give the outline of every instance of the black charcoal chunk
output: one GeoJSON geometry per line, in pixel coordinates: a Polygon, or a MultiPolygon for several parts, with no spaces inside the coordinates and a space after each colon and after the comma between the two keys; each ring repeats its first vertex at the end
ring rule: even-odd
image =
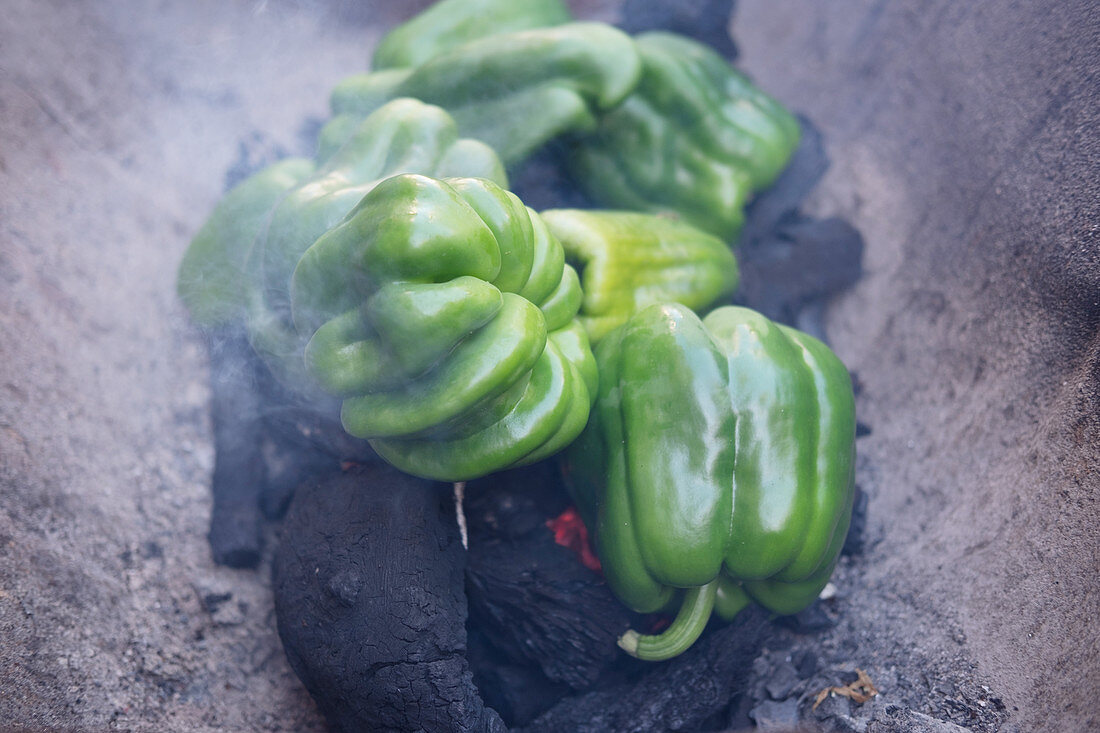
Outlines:
{"type": "Polygon", "coordinates": [[[509,172],[510,188],[524,203],[537,211],[556,208],[593,208],[595,204],[568,175],[567,165],[571,142],[567,139],[553,140],[509,172]]]}
{"type": "Polygon", "coordinates": [[[795,728],[799,723],[798,702],[797,698],[791,698],[783,701],[765,700],[750,711],[749,715],[756,724],[756,729],[760,731],[789,731],[795,728]]]}
{"type": "Polygon", "coordinates": [[[793,326],[798,323],[798,314],[808,303],[819,303],[854,284],[862,274],[863,241],[859,232],[846,222],[837,218],[815,219],[794,215],[783,221],[776,230],[760,238],[745,240],[738,252],[741,275],[741,286],[736,297],[738,301],[770,318],[793,326]]]}
{"type": "Polygon", "coordinates": [[[774,700],[783,700],[789,696],[794,688],[800,681],[799,673],[791,662],[783,662],[775,669],[765,685],[766,693],[774,700]]]}
{"type": "Polygon", "coordinates": [[[466,660],[466,604],[463,588],[464,553],[455,516],[451,486],[412,478],[384,465],[358,466],[331,479],[302,486],[288,511],[274,565],[274,591],[278,630],[291,665],[335,731],[505,731],[497,712],[483,705],[466,660]]]}
{"type": "Polygon", "coordinates": [[[259,497],[265,476],[261,451],[262,437],[261,407],[250,345],[242,332],[219,330],[206,333],[211,367],[210,375],[215,461],[212,483],[213,503],[209,539],[215,563],[234,567],[255,567],[259,561],[262,547],[262,520],[259,503],[259,497]]]}
{"type": "Polygon", "coordinates": [[[731,624],[720,626],[702,637],[682,655],[663,663],[649,665],[646,672],[637,680],[611,686],[563,700],[525,729],[530,733],[573,731],[580,733],[602,733],[606,731],[674,731],[695,730],[717,713],[729,710],[742,696],[754,660],[771,634],[766,612],[754,606],[742,612],[731,624]]]}
{"type": "Polygon", "coordinates": [[[770,235],[783,221],[794,215],[827,170],[830,162],[826,153],[821,132],[809,119],[802,115],[797,115],[801,133],[799,144],[783,172],[771,186],[757,194],[746,209],[746,221],[742,233],[743,240],[753,240],[770,235]]]}
{"type": "Polygon", "coordinates": [[[793,615],[781,617],[780,624],[800,634],[814,634],[834,627],[837,622],[822,608],[822,602],[819,598],[809,606],[793,615]]]}
{"type": "Polygon", "coordinates": [[[624,0],[619,25],[622,29],[632,34],[653,30],[670,31],[691,37],[704,43],[731,61],[737,57],[738,51],[729,33],[731,18],[735,4],[734,0],[700,0],[696,2],[685,2],[681,0],[624,0]]]}
{"type": "Polygon", "coordinates": [[[535,666],[550,680],[577,690],[587,689],[602,678],[619,657],[615,640],[630,627],[631,615],[611,593],[601,575],[583,565],[573,551],[556,543],[547,522],[569,505],[554,463],[550,462],[477,481],[467,486],[467,519],[470,530],[470,546],[467,573],[467,589],[472,623],[510,662],[535,666]]]}
{"type": "Polygon", "coordinates": [[[474,673],[474,679],[487,705],[498,711],[506,724],[511,727],[526,725],[543,713],[572,691],[566,685],[549,680],[539,669],[531,666],[510,663],[488,648],[483,639],[479,644],[476,633],[471,633],[468,657],[474,673]],[[481,656],[487,652],[489,657],[481,656]]]}
{"type": "Polygon", "coordinates": [[[859,555],[864,551],[869,497],[857,483],[855,490],[851,522],[848,533],[841,551],[843,555],[852,556],[859,555]]]}

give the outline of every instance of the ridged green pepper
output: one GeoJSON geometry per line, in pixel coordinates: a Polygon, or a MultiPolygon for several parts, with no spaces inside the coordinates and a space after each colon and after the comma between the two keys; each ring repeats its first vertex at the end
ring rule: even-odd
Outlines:
{"type": "Polygon", "coordinates": [[[797,145],[800,133],[797,122],[780,104],[760,91],[711,48],[672,33],[650,32],[635,38],[643,69],[638,87],[621,105],[603,115],[595,133],[581,141],[573,163],[575,180],[600,202],[619,208],[672,213],[728,241],[736,237],[743,220],[743,206],[752,192],[768,186],[783,169],[797,145]]]}
{"type": "Polygon", "coordinates": [[[854,400],[847,369],[825,345],[807,335],[775,323],[750,310],[731,306],[717,309],[702,320],[682,305],[659,305],[642,310],[598,345],[599,391],[588,427],[565,454],[571,490],[588,527],[594,530],[598,554],[610,586],[625,604],[638,612],[654,612],[679,602],[679,612],[669,629],[655,637],[626,632],[619,645],[641,659],[664,659],[680,653],[698,638],[713,610],[728,619],[751,600],[778,614],[796,613],[815,599],[831,575],[849,526],[853,493],[854,439],[854,400]]]}
{"type": "Polygon", "coordinates": [[[330,98],[334,118],[322,132],[319,154],[322,160],[343,138],[351,121],[372,111],[381,103],[398,96],[413,97],[446,108],[454,117],[462,134],[484,141],[497,151],[506,164],[515,164],[551,138],[568,131],[595,129],[597,112],[616,106],[634,89],[640,74],[640,62],[632,39],[607,24],[577,22],[545,28],[490,35],[450,48],[414,67],[389,69],[350,77],[338,85],[330,98]]]}
{"type": "Polygon", "coordinates": [[[648,305],[678,301],[696,311],[703,311],[721,298],[732,294],[738,283],[737,263],[729,247],[719,239],[682,221],[646,214],[616,211],[562,210],[545,210],[541,215],[552,233],[561,241],[567,260],[580,274],[584,296],[579,317],[593,344],[622,324],[635,312],[648,305]]]}
{"type": "Polygon", "coordinates": [[[376,70],[417,66],[447,50],[476,39],[496,34],[552,26],[567,23],[572,19],[568,9],[561,0],[442,0],[387,33],[377,45],[371,67],[376,70]]]}
{"type": "Polygon", "coordinates": [[[412,99],[398,99],[385,105],[357,124],[353,134],[313,175],[285,193],[266,216],[246,262],[244,283],[248,306],[248,327],[253,346],[283,380],[303,390],[310,384],[302,358],[306,338],[295,329],[291,320],[289,290],[290,280],[299,258],[320,236],[343,220],[367,193],[382,180],[398,173],[416,173],[439,176],[466,175],[484,177],[506,186],[506,176],[498,156],[482,142],[459,137],[454,121],[443,109],[412,99]]]}
{"type": "Polygon", "coordinates": [[[433,479],[461,481],[547,457],[571,442],[584,426],[597,383],[595,364],[585,333],[575,317],[581,298],[578,276],[564,261],[563,251],[537,215],[512,194],[488,180],[467,178],[442,180],[404,174],[383,181],[366,194],[344,221],[320,237],[300,259],[292,280],[293,315],[300,330],[313,334],[305,353],[310,372],[325,389],[343,399],[342,421],[349,434],[369,439],[376,452],[401,470],[433,479]]]}

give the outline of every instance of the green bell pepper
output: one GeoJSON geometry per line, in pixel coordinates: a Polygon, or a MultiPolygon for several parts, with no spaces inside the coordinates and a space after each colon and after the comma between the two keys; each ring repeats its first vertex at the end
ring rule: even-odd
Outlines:
{"type": "Polygon", "coordinates": [[[635,312],[648,305],[669,302],[679,302],[698,312],[711,306],[722,297],[732,295],[738,283],[738,265],[728,246],[719,239],[682,221],[633,212],[572,210],[546,210],[540,215],[565,250],[566,260],[579,271],[584,296],[579,317],[593,344],[622,324],[635,312]]]}
{"type": "Polygon", "coordinates": [[[242,320],[247,301],[241,282],[252,243],[264,228],[271,210],[282,196],[311,175],[314,170],[313,163],[307,159],[291,158],[272,164],[239,184],[224,196],[192,241],[181,262],[176,289],[196,323],[205,327],[215,327],[242,320]]]}
{"type": "Polygon", "coordinates": [[[351,120],[369,113],[382,103],[397,96],[413,97],[446,108],[455,119],[462,134],[487,142],[511,166],[552,138],[567,131],[595,129],[597,112],[616,106],[634,89],[640,74],[640,62],[632,39],[607,24],[577,22],[551,27],[486,36],[443,51],[418,66],[384,70],[350,77],[338,85],[330,98],[334,119],[322,130],[319,156],[324,159],[341,141],[351,120]]]}
{"type": "Polygon", "coordinates": [[[319,238],[301,257],[292,279],[293,316],[299,329],[312,335],[305,354],[310,372],[325,389],[343,399],[342,421],[349,434],[368,439],[381,456],[403,471],[438,480],[465,480],[548,457],[572,441],[585,425],[597,382],[595,363],[585,333],[575,318],[582,297],[577,275],[541,219],[512,194],[488,180],[467,178],[440,180],[414,175],[392,177],[374,187],[342,222],[319,238]]]}
{"type": "Polygon", "coordinates": [[[378,182],[396,174],[411,173],[442,176],[467,175],[488,178],[506,186],[506,176],[498,156],[482,142],[459,137],[454,121],[443,109],[412,99],[396,99],[358,123],[352,135],[313,175],[285,193],[266,217],[262,231],[256,236],[245,266],[245,296],[248,302],[247,323],[252,345],[282,380],[305,392],[311,385],[301,356],[307,338],[298,332],[291,321],[289,288],[291,277],[300,256],[323,234],[341,221],[378,182]]]}
{"type": "Polygon", "coordinates": [[[672,213],[730,242],[739,231],[743,220],[743,206],[751,193],[769,185],[785,167],[799,140],[798,122],[780,104],[760,91],[709,47],[672,33],[650,32],[635,38],[643,69],[638,87],[621,105],[603,115],[597,130],[581,142],[572,163],[575,180],[600,202],[618,208],[672,213]]]}
{"type": "Polygon", "coordinates": [[[447,50],[489,35],[564,24],[572,20],[569,10],[560,0],[441,0],[411,19],[387,33],[377,45],[371,67],[376,70],[417,66],[447,50]]]}
{"type": "Polygon", "coordinates": [[[853,495],[854,439],[854,400],[848,371],[827,346],[809,336],[773,322],[748,309],[729,306],[715,310],[702,320],[683,305],[648,306],[600,343],[596,351],[601,383],[589,426],[565,453],[569,485],[583,518],[595,534],[598,554],[610,586],[624,603],[638,612],[655,612],[679,601],[679,611],[669,630],[652,637],[629,631],[619,640],[624,650],[642,659],[665,659],[681,653],[695,641],[714,610],[727,619],[751,601],[779,614],[794,614],[815,600],[832,573],[849,525],[853,495]]]}

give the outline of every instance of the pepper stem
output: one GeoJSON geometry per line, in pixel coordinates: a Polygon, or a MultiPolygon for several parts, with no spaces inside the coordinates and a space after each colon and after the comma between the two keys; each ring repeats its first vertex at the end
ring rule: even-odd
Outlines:
{"type": "Polygon", "coordinates": [[[618,645],[631,656],[648,661],[659,661],[669,659],[680,654],[690,647],[701,634],[709,619],[714,606],[718,584],[718,579],[704,585],[688,589],[676,618],[664,632],[656,635],[642,635],[633,630],[628,630],[618,639],[618,645]]]}

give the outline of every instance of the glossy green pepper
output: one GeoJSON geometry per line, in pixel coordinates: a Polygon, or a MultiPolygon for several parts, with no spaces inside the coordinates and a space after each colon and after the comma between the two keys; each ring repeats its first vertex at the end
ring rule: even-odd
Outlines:
{"type": "Polygon", "coordinates": [[[619,106],[603,115],[598,130],[581,142],[573,162],[575,180],[600,202],[619,208],[672,213],[730,242],[737,234],[743,221],[743,206],[751,193],[769,185],[782,171],[798,143],[800,133],[797,121],[777,102],[763,93],[710,48],[674,33],[651,32],[635,38],[644,72],[636,90],[619,106]]]}
{"type": "Polygon", "coordinates": [[[466,480],[547,457],[571,442],[585,425],[597,382],[595,364],[585,333],[575,317],[581,298],[578,277],[539,217],[512,194],[488,180],[467,178],[442,180],[404,174],[381,182],[363,198],[345,220],[318,239],[299,260],[292,281],[293,314],[299,329],[313,334],[305,353],[310,372],[325,389],[343,399],[342,421],[349,434],[368,439],[381,456],[403,471],[438,480],[466,480]]]}
{"type": "Polygon", "coordinates": [[[640,62],[632,39],[607,24],[577,22],[552,27],[484,36],[444,51],[415,67],[390,69],[353,76],[338,84],[330,99],[334,118],[322,131],[319,156],[323,159],[339,144],[353,120],[374,110],[380,104],[396,96],[414,97],[445,108],[453,115],[462,134],[482,140],[498,152],[507,165],[515,164],[553,137],[568,131],[595,129],[597,112],[616,106],[634,89],[640,74],[640,62]]]}
{"type": "Polygon", "coordinates": [[[441,0],[408,21],[393,29],[383,37],[376,48],[371,67],[376,70],[417,66],[445,51],[470,41],[490,35],[563,24],[573,20],[568,9],[560,0],[441,0]]]}
{"type": "Polygon", "coordinates": [[[626,651],[642,659],[665,659],[680,653],[695,641],[714,610],[728,619],[751,600],[778,614],[794,614],[812,602],[829,579],[848,531],[853,493],[855,402],[847,369],[826,346],[808,335],[774,323],[749,309],[729,306],[715,310],[702,320],[683,305],[648,306],[600,343],[596,351],[601,383],[589,426],[565,454],[571,490],[583,517],[595,534],[598,554],[611,589],[637,612],[654,612],[679,602],[679,611],[669,630],[652,637],[629,631],[619,641],[626,651]]]}
{"type": "Polygon", "coordinates": [[[584,295],[580,317],[593,344],[622,324],[635,312],[648,305],[670,302],[679,302],[698,312],[704,311],[721,298],[732,295],[738,283],[738,270],[735,257],[726,244],[716,237],[679,220],[632,212],[559,209],[540,213],[550,230],[562,244],[568,261],[580,273],[584,295]]]}
{"type": "Polygon", "coordinates": [[[254,241],[244,269],[245,296],[248,301],[247,325],[253,346],[283,381],[305,392],[311,385],[301,357],[307,338],[298,332],[291,321],[289,292],[290,280],[299,258],[320,236],[343,220],[378,182],[398,173],[416,173],[439,176],[468,175],[488,178],[506,186],[506,175],[498,156],[482,142],[459,137],[455,123],[443,109],[412,99],[399,99],[385,105],[359,123],[350,138],[308,178],[279,197],[254,241]]]}

